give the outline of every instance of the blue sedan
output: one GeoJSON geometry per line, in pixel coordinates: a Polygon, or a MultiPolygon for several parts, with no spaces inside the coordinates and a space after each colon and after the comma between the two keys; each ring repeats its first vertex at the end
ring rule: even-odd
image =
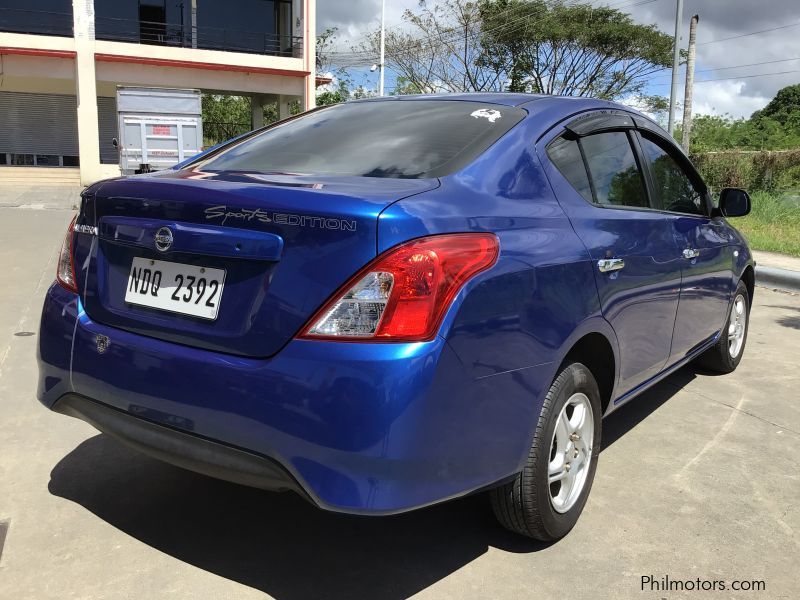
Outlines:
{"type": "Polygon", "coordinates": [[[754,263],[744,239],[726,218],[748,214],[751,200],[743,190],[725,188],[715,200],[694,167],[666,133],[648,118],[619,104],[596,100],[510,94],[480,94],[374,99],[321,108],[237,138],[169,171],[96,183],[83,191],[81,207],[64,240],[56,280],[46,295],[41,324],[38,397],[45,406],[83,421],[145,453],[198,472],[267,490],[292,490],[325,510],[371,515],[403,512],[479,491],[488,491],[499,522],[515,532],[543,540],[559,539],[573,528],[587,500],[601,450],[602,418],[692,360],[720,373],[734,371],[743,355],[754,288],[754,263]]]}

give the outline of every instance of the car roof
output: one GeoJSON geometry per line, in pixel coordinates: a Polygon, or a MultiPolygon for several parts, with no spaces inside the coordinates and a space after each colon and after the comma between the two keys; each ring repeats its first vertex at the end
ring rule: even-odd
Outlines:
{"type": "Polygon", "coordinates": [[[588,107],[607,108],[615,107],[620,108],[628,108],[616,103],[591,98],[553,95],[505,92],[466,92],[458,93],[416,94],[364,98],[350,102],[422,101],[464,101],[486,103],[515,107],[530,103],[546,101],[546,104],[563,104],[566,110],[574,110],[576,104],[584,104],[588,107]]]}
{"type": "Polygon", "coordinates": [[[488,103],[509,106],[516,106],[538,100],[547,98],[550,96],[543,95],[503,92],[488,93],[490,92],[471,92],[467,93],[448,93],[399,95],[369,98],[358,100],[356,102],[393,101],[466,101],[488,103]]]}
{"type": "Polygon", "coordinates": [[[454,101],[475,102],[513,107],[524,107],[530,115],[546,115],[550,119],[560,120],[574,114],[594,109],[610,109],[623,110],[637,114],[641,114],[633,108],[614,102],[592,98],[536,94],[501,92],[472,92],[468,93],[452,93],[401,95],[367,98],[349,101],[359,103],[368,102],[454,101]]]}

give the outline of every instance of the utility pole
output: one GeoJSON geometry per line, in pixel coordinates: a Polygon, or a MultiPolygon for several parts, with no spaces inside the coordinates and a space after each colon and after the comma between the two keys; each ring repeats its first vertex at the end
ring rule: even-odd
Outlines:
{"type": "Polygon", "coordinates": [[[379,75],[379,96],[384,96],[384,74],[385,68],[384,64],[385,60],[385,0],[382,0],[381,24],[380,43],[380,62],[379,66],[380,70],[379,75]]]}
{"type": "Polygon", "coordinates": [[[696,50],[695,46],[696,40],[696,32],[699,19],[699,15],[695,15],[691,18],[690,25],[688,47],[688,54],[686,70],[685,93],[683,111],[682,134],[682,147],[687,154],[689,153],[690,143],[690,135],[692,123],[692,104],[696,50]]]}
{"type": "Polygon", "coordinates": [[[675,118],[675,107],[678,91],[678,77],[680,53],[680,30],[682,18],[683,6],[683,0],[677,0],[676,18],[674,40],[674,48],[670,100],[668,124],[668,131],[671,136],[674,132],[675,118]]]}

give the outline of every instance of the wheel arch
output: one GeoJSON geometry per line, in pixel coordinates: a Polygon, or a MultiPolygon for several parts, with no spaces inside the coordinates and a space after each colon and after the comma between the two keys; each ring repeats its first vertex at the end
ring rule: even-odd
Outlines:
{"type": "Polygon", "coordinates": [[[747,289],[749,298],[750,305],[752,305],[754,293],[755,281],[755,274],[754,269],[752,265],[748,264],[745,268],[741,275],[740,280],[744,282],[747,289]]]}
{"type": "Polygon", "coordinates": [[[602,405],[602,415],[606,414],[609,407],[613,407],[613,399],[618,380],[620,363],[619,356],[619,345],[615,332],[609,323],[600,315],[595,315],[584,320],[563,343],[553,365],[555,371],[553,378],[557,376],[568,361],[581,362],[592,372],[600,388],[602,405]]]}
{"type": "Polygon", "coordinates": [[[604,334],[595,331],[585,334],[572,345],[566,353],[559,368],[559,373],[566,364],[573,362],[579,362],[588,368],[592,373],[599,387],[601,396],[601,413],[605,414],[612,400],[617,374],[617,359],[611,342],[604,334]]]}

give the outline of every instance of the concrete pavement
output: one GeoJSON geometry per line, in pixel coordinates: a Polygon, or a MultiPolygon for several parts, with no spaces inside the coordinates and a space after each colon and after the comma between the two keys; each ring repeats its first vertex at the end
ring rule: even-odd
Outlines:
{"type": "Polygon", "coordinates": [[[2,223],[0,309],[0,520],[8,526],[0,561],[0,598],[272,598],[299,599],[502,598],[794,598],[799,594],[795,560],[800,550],[800,467],[796,449],[800,439],[800,296],[758,288],[744,360],[735,374],[720,377],[685,368],[605,420],[604,446],[592,494],[575,531],[555,545],[542,545],[509,534],[496,525],[484,496],[477,496],[392,518],[358,518],[322,513],[292,495],[271,494],[210,479],[153,461],[113,442],[84,423],[46,411],[35,399],[35,349],[42,296],[54,276],[56,252],[72,212],[66,210],[0,208],[2,223]],[[641,592],[641,576],[686,580],[764,580],[766,592],[641,592]]]}
{"type": "Polygon", "coordinates": [[[762,265],[767,267],[800,272],[800,258],[778,253],[762,251],[752,251],[754,258],[758,265],[762,265]]]}
{"type": "Polygon", "coordinates": [[[21,208],[31,210],[56,209],[76,210],[80,203],[80,193],[83,188],[75,186],[50,185],[46,186],[33,186],[29,184],[11,183],[0,182],[0,208],[21,208]]]}

